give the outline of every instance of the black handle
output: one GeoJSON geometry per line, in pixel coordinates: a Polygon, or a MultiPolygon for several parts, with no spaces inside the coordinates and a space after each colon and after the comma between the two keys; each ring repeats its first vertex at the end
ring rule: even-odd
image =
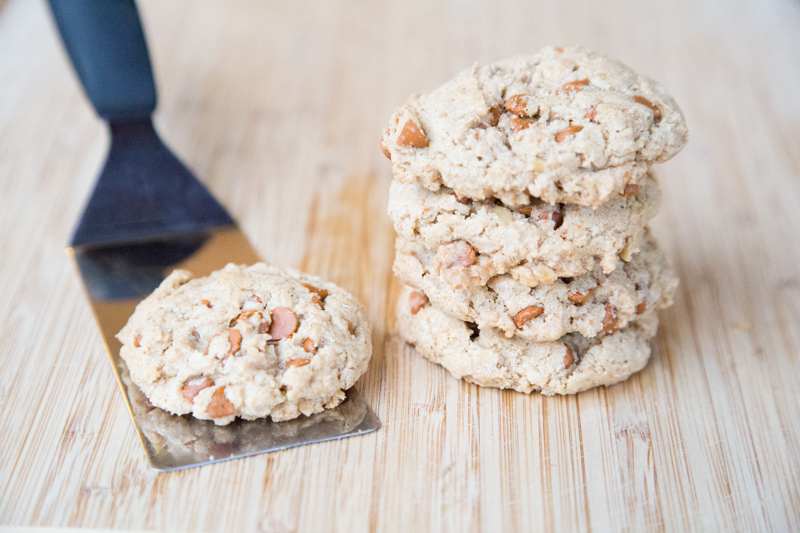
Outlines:
{"type": "Polygon", "coordinates": [[[48,0],[66,48],[86,92],[98,114],[108,120],[123,120],[148,117],[156,107],[156,90],[143,29],[133,0],[48,0]]]}

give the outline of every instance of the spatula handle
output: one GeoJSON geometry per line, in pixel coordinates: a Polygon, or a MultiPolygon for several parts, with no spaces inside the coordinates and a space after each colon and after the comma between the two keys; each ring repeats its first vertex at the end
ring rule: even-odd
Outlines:
{"type": "Polygon", "coordinates": [[[99,115],[107,120],[124,120],[148,117],[156,107],[156,90],[144,33],[134,0],[49,0],[50,6],[70,58],[80,78],[88,97],[99,115]]]}

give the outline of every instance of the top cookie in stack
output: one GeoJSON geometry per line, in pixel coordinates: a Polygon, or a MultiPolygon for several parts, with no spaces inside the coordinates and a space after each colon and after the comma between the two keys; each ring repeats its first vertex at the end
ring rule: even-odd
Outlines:
{"type": "MultiPolygon", "coordinates": [[[[399,331],[426,356],[443,364],[456,374],[481,384],[547,392],[571,392],[610,381],[598,378],[572,380],[582,385],[552,386],[552,372],[542,374],[544,363],[531,364],[533,352],[547,360],[567,347],[572,355],[551,368],[566,380],[581,374],[582,351],[623,356],[627,349],[603,350],[592,345],[634,339],[641,355],[644,342],[655,333],[654,309],[670,306],[677,282],[646,226],[658,209],[660,191],[650,166],[676,156],[688,139],[682,111],[660,84],[636,73],[623,64],[580,47],[550,47],[531,57],[518,57],[466,70],[430,94],[412,96],[394,115],[380,142],[385,155],[391,159],[395,179],[390,188],[389,213],[399,234],[395,271],[402,281],[424,292],[411,294],[398,304],[399,331]],[[526,364],[492,360],[499,374],[476,379],[474,369],[485,352],[515,350],[526,364]],[[464,326],[470,347],[454,354],[440,339],[459,339],[464,326]],[[477,349],[478,340],[494,335],[497,327],[514,345],[514,350],[497,340],[477,349]],[[430,300],[432,305],[423,328],[416,314],[430,300]],[[516,375],[510,368],[537,367],[536,375],[516,375]]],[[[615,374],[619,381],[642,366],[615,374]]]]}
{"type": "Polygon", "coordinates": [[[548,48],[531,57],[517,57],[482,67],[472,67],[428,95],[414,95],[396,112],[382,140],[383,149],[391,158],[395,179],[404,184],[418,183],[434,191],[446,185],[459,197],[477,200],[496,198],[507,206],[526,205],[530,196],[551,204],[560,203],[596,206],[642,183],[651,164],[667,161],[681,150],[688,137],[681,110],[660,84],[638,74],[621,63],[580,47],[548,48]]]}

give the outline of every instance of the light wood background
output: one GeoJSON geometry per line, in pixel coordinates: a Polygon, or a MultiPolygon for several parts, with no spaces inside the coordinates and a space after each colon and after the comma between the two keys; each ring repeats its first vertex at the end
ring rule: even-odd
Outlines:
{"type": "Polygon", "coordinates": [[[140,2],[161,98],[155,121],[164,138],[228,207],[266,260],[328,277],[356,294],[368,307],[374,331],[375,358],[358,387],[384,424],[376,433],[169,474],[149,470],[65,247],[105,156],[108,135],[86,101],[62,51],[42,0],[9,0],[0,11],[0,453],[0,525],[173,530],[352,531],[787,531],[800,528],[800,21],[800,4],[796,0],[647,2],[635,0],[542,2],[405,0],[387,1],[140,2]],[[401,344],[393,334],[392,307],[398,288],[391,274],[394,236],[384,210],[391,171],[377,144],[392,111],[412,92],[431,90],[463,68],[549,45],[578,42],[612,55],[663,82],[683,106],[692,133],[688,148],[660,169],[665,200],[653,227],[683,279],[675,306],[663,314],[653,360],[643,372],[620,385],[561,399],[491,390],[460,383],[401,344]]]}

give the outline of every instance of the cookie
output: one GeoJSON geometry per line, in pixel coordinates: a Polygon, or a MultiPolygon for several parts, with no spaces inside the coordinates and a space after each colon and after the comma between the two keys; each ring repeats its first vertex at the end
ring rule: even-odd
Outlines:
{"type": "Polygon", "coordinates": [[[345,398],[345,393],[366,370],[371,354],[371,336],[364,309],[354,297],[334,284],[293,270],[282,270],[260,263],[247,267],[230,264],[206,277],[194,279],[188,271],[176,270],[149,296],[140,303],[126,325],[117,336],[122,344],[120,354],[128,366],[132,380],[155,406],[177,415],[190,414],[197,418],[213,420],[217,425],[228,424],[237,417],[249,420],[268,416],[277,421],[308,415],[337,406],[345,398]]]}
{"type": "Polygon", "coordinates": [[[532,342],[552,341],[572,332],[591,338],[611,328],[622,328],[650,309],[662,309],[671,305],[678,283],[656,241],[648,232],[645,236],[640,252],[627,263],[619,259],[619,266],[607,275],[600,266],[576,278],[560,278],[551,284],[540,285],[532,289],[516,281],[508,273],[491,278],[486,286],[463,290],[454,290],[431,266],[435,253],[421,246],[403,241],[399,242],[393,270],[400,280],[424,293],[435,307],[461,320],[475,323],[479,329],[498,328],[508,337],[515,335],[532,342]]]}
{"type": "Polygon", "coordinates": [[[467,289],[483,285],[498,274],[509,273],[516,280],[530,287],[554,282],[558,277],[576,277],[600,265],[606,274],[616,268],[620,254],[626,260],[639,249],[646,224],[657,212],[660,200],[660,189],[653,174],[648,174],[632,196],[616,196],[597,208],[566,204],[553,206],[537,201],[521,206],[504,206],[496,200],[480,201],[464,201],[443,187],[434,193],[417,184],[402,184],[394,180],[390,187],[389,215],[399,236],[437,251],[430,264],[455,289],[467,289]]]}
{"type": "Polygon", "coordinates": [[[395,178],[404,183],[419,183],[433,191],[445,185],[461,197],[476,199],[497,197],[506,205],[528,204],[530,195],[551,204],[566,203],[595,206],[638,185],[652,164],[667,161],[681,150],[689,137],[681,110],[660,84],[637,73],[621,63],[578,46],[565,48],[549,47],[532,56],[512,58],[489,65],[469,68],[430,94],[413,96],[395,112],[380,142],[385,155],[391,159],[395,178]]]}
{"type": "Polygon", "coordinates": [[[537,390],[546,395],[571,394],[602,385],[607,386],[624,380],[645,367],[651,352],[649,341],[656,333],[658,321],[655,311],[647,311],[618,332],[589,339],[578,334],[568,334],[556,341],[535,343],[517,337],[507,338],[497,329],[480,329],[473,324],[456,319],[428,304],[419,306],[410,297],[414,290],[406,287],[401,293],[397,308],[397,331],[402,338],[414,346],[420,355],[446,368],[453,376],[481,386],[513,389],[527,394],[537,390]]]}

